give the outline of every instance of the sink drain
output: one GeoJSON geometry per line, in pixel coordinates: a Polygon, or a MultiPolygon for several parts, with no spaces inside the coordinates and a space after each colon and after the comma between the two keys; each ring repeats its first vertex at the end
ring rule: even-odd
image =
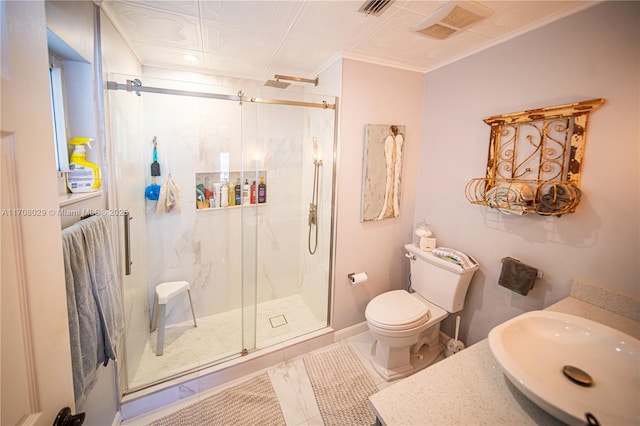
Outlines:
{"type": "Polygon", "coordinates": [[[577,367],[570,365],[565,365],[562,370],[564,375],[573,382],[579,385],[587,387],[592,386],[594,382],[592,378],[588,373],[581,369],[577,367]]]}

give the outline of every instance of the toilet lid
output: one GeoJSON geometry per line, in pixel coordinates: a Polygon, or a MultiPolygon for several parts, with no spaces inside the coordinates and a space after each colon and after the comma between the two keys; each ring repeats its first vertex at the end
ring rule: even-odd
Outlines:
{"type": "Polygon", "coordinates": [[[417,326],[429,320],[430,316],[430,311],[428,306],[404,290],[395,290],[378,295],[368,303],[365,313],[367,319],[385,328],[404,328],[417,326]]]}

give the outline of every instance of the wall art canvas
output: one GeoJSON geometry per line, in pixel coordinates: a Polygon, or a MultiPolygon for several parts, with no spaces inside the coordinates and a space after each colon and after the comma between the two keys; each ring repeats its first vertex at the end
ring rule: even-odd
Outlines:
{"type": "Polygon", "coordinates": [[[363,167],[363,179],[361,213],[361,221],[373,221],[397,217],[400,212],[401,177],[403,150],[405,139],[406,126],[395,124],[368,124],[366,128],[363,167]]]}

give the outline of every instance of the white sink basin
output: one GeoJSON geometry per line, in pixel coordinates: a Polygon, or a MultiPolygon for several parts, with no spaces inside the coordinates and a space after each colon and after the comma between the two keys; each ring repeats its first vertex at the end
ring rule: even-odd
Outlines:
{"type": "Polygon", "coordinates": [[[493,354],[509,379],[525,396],[548,413],[569,424],[582,425],[587,424],[586,413],[591,413],[601,425],[640,425],[640,340],[598,323],[572,315],[546,311],[533,311],[521,315],[493,328],[489,334],[489,344],[493,354]],[[563,366],[574,366],[589,374],[592,380],[592,385],[578,384],[563,373],[563,366]]]}

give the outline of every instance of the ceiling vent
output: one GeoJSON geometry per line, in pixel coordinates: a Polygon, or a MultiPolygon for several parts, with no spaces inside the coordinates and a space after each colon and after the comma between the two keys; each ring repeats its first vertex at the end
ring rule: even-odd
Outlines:
{"type": "Polygon", "coordinates": [[[363,13],[366,15],[380,16],[395,0],[371,0],[365,2],[357,11],[363,13]]]}
{"type": "Polygon", "coordinates": [[[472,26],[493,14],[493,10],[479,3],[471,1],[453,1],[437,9],[418,23],[410,28],[411,31],[418,33],[422,35],[438,39],[445,39],[455,34],[472,26]]]}

